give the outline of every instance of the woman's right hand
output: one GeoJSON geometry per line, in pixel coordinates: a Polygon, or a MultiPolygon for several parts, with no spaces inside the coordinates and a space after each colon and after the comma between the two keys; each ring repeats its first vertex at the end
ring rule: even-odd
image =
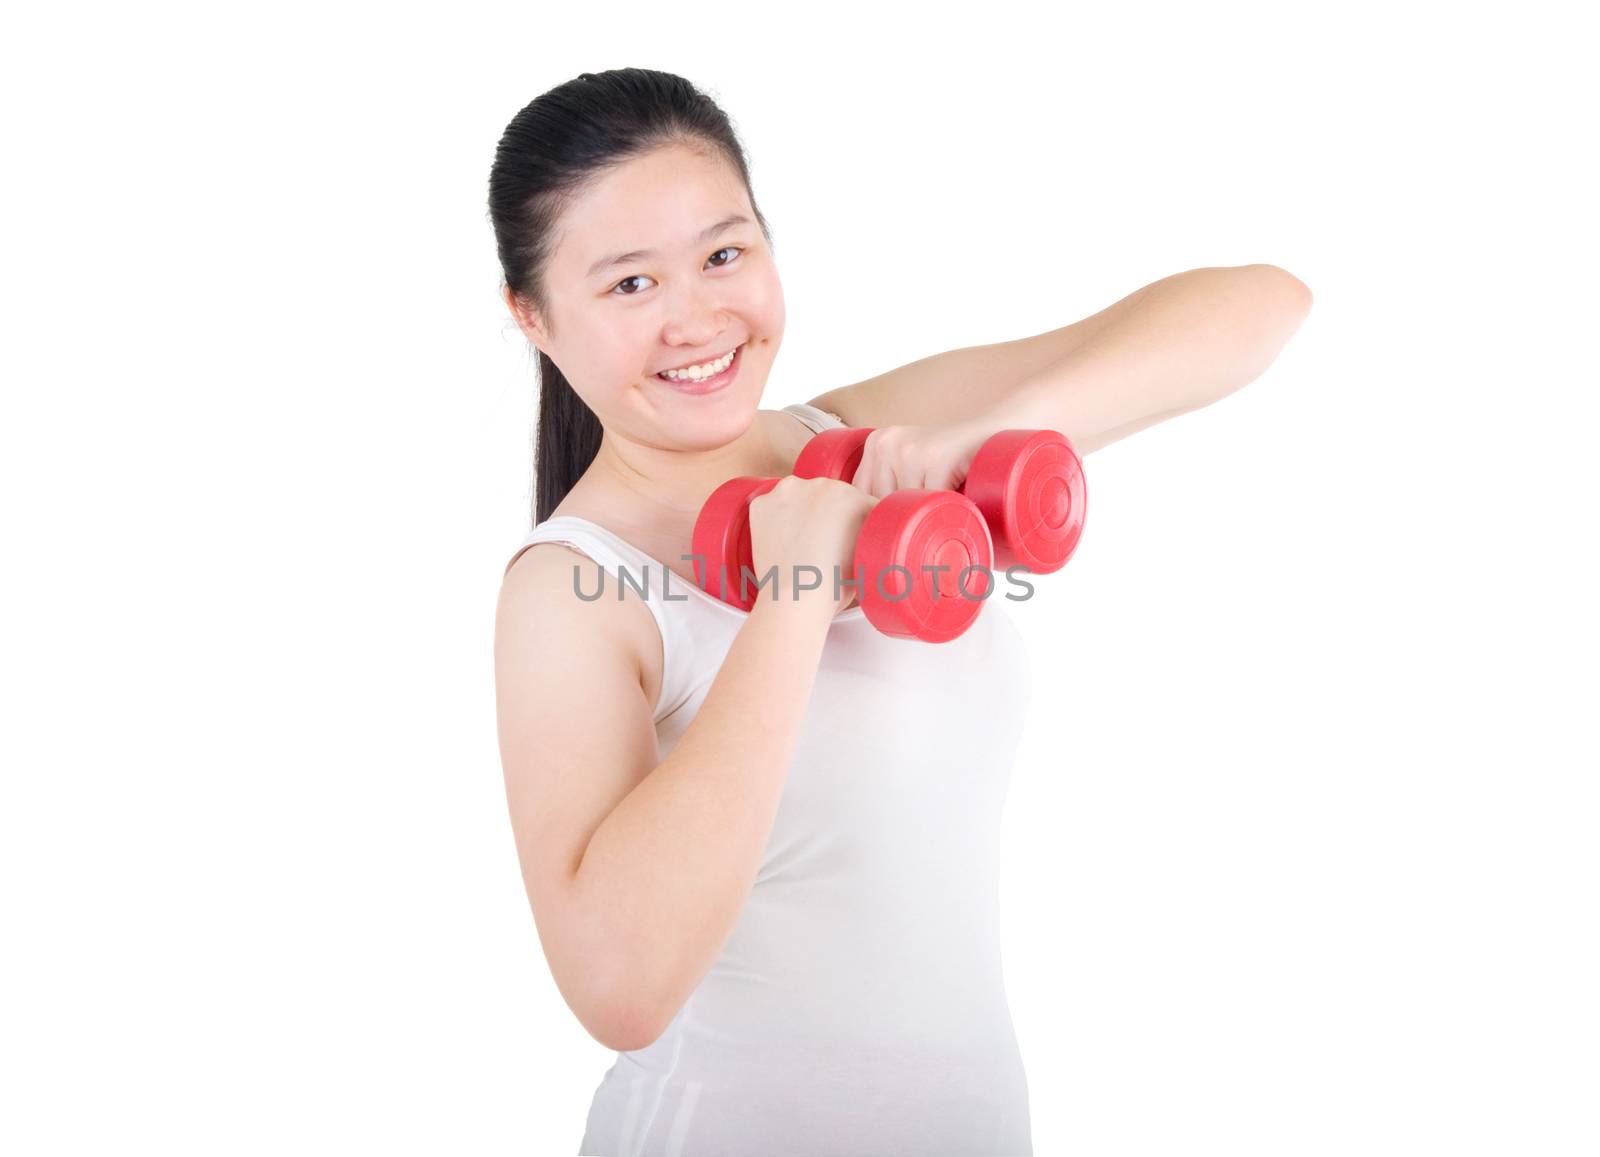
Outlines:
{"type": "Polygon", "coordinates": [[[855,546],[867,514],[879,500],[850,483],[828,478],[803,478],[791,475],[781,478],[773,488],[750,501],[749,517],[755,577],[758,581],[776,566],[776,591],[771,582],[757,591],[751,582],[751,592],[758,599],[826,606],[830,616],[856,603],[854,563],[855,546]],[[817,581],[815,573],[797,571],[802,566],[816,568],[821,574],[820,585],[807,591],[795,588],[817,581]],[[834,597],[836,575],[840,594],[834,597]]]}

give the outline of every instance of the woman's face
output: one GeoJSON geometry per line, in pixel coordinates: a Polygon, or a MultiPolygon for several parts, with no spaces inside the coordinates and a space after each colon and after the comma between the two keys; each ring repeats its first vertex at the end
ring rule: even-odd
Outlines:
{"type": "Polygon", "coordinates": [[[623,164],[586,189],[564,213],[546,279],[550,303],[550,325],[507,300],[529,340],[550,357],[609,432],[665,449],[712,449],[733,441],[751,427],[784,331],[785,311],[779,275],[739,175],[720,158],[673,145],[623,164]],[[738,347],[732,381],[708,393],[692,393],[657,377],[658,371],[714,361],[738,347]],[[611,258],[635,251],[652,252],[607,265],[611,258]],[[710,235],[705,232],[733,217],[744,218],[710,235]]]}

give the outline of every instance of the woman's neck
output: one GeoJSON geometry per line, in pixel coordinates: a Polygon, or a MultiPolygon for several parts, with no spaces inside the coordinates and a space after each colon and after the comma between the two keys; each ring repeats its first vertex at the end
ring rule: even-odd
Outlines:
{"type": "Polygon", "coordinates": [[[758,411],[756,419],[741,437],[715,450],[696,452],[665,451],[605,435],[595,459],[557,508],[559,512],[589,517],[588,511],[633,529],[670,536],[675,540],[690,531],[704,501],[719,485],[736,476],[774,477],[789,474],[808,433],[797,421],[772,411],[758,411]]]}

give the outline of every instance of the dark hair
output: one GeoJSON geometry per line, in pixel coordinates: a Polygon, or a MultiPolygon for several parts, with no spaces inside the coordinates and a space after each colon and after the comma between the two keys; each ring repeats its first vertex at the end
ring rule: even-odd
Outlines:
{"type": "MultiPolygon", "coordinates": [[[[770,231],[751,190],[748,163],[731,122],[713,100],[678,75],[649,69],[628,68],[579,75],[534,99],[513,118],[499,141],[489,179],[489,209],[507,289],[534,308],[548,331],[552,328],[549,289],[545,279],[561,214],[588,186],[617,166],[667,145],[677,144],[722,155],[742,178],[759,226],[771,246],[770,231]]],[[[534,444],[534,524],[546,519],[596,457],[603,433],[601,423],[542,349],[538,353],[540,392],[534,444]]]]}

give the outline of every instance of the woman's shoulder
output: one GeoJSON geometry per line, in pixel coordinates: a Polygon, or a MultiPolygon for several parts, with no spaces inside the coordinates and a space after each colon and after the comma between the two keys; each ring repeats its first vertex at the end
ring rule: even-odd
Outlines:
{"type": "Polygon", "coordinates": [[[586,552],[581,543],[550,538],[529,542],[509,564],[503,578],[496,616],[495,643],[497,652],[525,646],[536,661],[560,666],[562,648],[609,648],[632,663],[648,703],[657,701],[663,673],[662,650],[654,617],[642,599],[632,590],[620,590],[617,572],[586,552]]]}

